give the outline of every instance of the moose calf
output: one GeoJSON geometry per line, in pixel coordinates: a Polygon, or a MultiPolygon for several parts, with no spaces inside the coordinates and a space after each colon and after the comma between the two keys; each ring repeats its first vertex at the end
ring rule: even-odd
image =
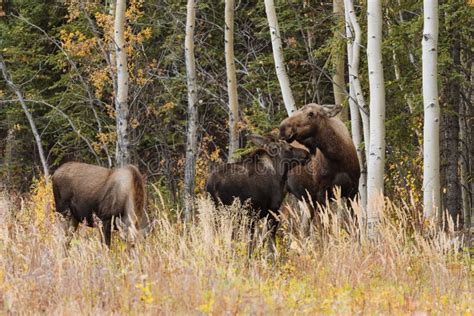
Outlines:
{"type": "MultiPolygon", "coordinates": [[[[248,201],[253,212],[259,219],[269,216],[268,228],[271,233],[270,245],[274,248],[277,224],[271,212],[278,213],[279,209],[286,194],[286,183],[289,171],[295,166],[306,163],[310,157],[309,152],[304,149],[295,147],[283,141],[268,137],[252,136],[251,141],[260,147],[252,153],[239,162],[225,164],[209,175],[206,185],[206,190],[215,202],[221,201],[225,205],[230,205],[236,197],[242,203],[248,201]]],[[[251,232],[253,238],[254,225],[252,223],[251,232]]]]}
{"type": "Polygon", "coordinates": [[[88,226],[94,226],[93,214],[103,221],[103,234],[105,243],[110,246],[111,238],[112,220],[116,217],[116,225],[126,228],[127,232],[135,236],[146,221],[145,206],[146,194],[143,176],[135,166],[131,165],[115,169],[108,169],[103,167],[77,162],[69,162],[58,168],[53,175],[53,190],[56,207],[56,211],[63,214],[69,209],[71,213],[71,224],[75,231],[79,223],[85,221],[88,226]]]}

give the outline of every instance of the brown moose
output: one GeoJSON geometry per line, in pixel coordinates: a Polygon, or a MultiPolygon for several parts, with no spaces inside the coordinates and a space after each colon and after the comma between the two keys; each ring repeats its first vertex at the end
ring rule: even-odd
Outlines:
{"type": "Polygon", "coordinates": [[[307,147],[312,155],[311,161],[304,167],[299,166],[292,169],[288,177],[288,190],[301,201],[309,194],[313,203],[325,203],[326,199],[332,197],[334,187],[341,186],[341,196],[352,199],[358,194],[358,185],[360,174],[360,168],[356,150],[346,126],[340,119],[333,117],[343,108],[338,105],[329,105],[307,104],[280,123],[280,137],[290,142],[295,140],[307,147]]]}
{"type": "MultiPolygon", "coordinates": [[[[245,157],[239,162],[221,165],[218,169],[209,175],[206,185],[206,190],[210,195],[215,203],[221,202],[225,205],[231,205],[235,199],[239,199],[242,204],[248,201],[254,216],[260,219],[268,217],[268,229],[271,234],[270,244],[273,251],[277,226],[277,222],[271,213],[278,214],[279,209],[286,194],[286,184],[289,171],[296,166],[306,163],[310,157],[307,149],[297,148],[284,141],[269,137],[252,136],[251,141],[261,147],[245,157]]],[[[251,232],[253,238],[254,225],[252,223],[251,232]]]]}
{"type": "Polygon", "coordinates": [[[115,169],[108,169],[103,167],[77,162],[69,162],[58,168],[53,175],[53,190],[56,207],[56,211],[63,214],[69,209],[71,213],[71,225],[75,231],[80,222],[85,222],[89,226],[94,226],[93,214],[103,221],[102,231],[105,243],[110,246],[111,238],[112,222],[115,217],[115,226],[126,228],[127,233],[135,237],[139,230],[146,222],[145,206],[146,194],[143,176],[135,166],[131,165],[115,169]]]}

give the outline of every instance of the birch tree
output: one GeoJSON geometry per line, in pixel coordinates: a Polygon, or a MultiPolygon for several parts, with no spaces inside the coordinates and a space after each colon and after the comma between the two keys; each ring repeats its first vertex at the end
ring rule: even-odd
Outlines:
{"type": "MultiPolygon", "coordinates": [[[[333,53],[334,73],[332,78],[333,82],[333,89],[335,104],[342,105],[346,97],[345,83],[344,72],[344,57],[343,46],[339,45],[343,40],[344,28],[339,29],[339,25],[343,26],[344,13],[343,0],[333,0],[333,12],[337,22],[337,27],[336,27],[334,36],[337,40],[337,44],[334,49],[333,53]]],[[[348,112],[346,107],[337,116],[343,120],[348,120],[348,112]]]]}
{"type": "Polygon", "coordinates": [[[281,39],[276,13],[274,2],[273,0],[265,0],[265,7],[271,38],[273,54],[276,72],[282,93],[283,99],[288,115],[291,115],[296,109],[295,103],[286,69],[283,55],[283,51],[281,39]]]}
{"type": "MultiPolygon", "coordinates": [[[[358,42],[354,42],[354,27],[351,22],[351,15],[355,15],[353,4],[353,0],[344,0],[344,10],[346,25],[347,48],[349,80],[349,105],[351,121],[351,129],[352,139],[357,151],[361,172],[359,183],[360,204],[366,210],[367,200],[367,182],[366,159],[361,128],[361,116],[360,112],[363,111],[366,106],[359,80],[358,68],[359,62],[360,26],[358,30],[359,34],[358,42]],[[359,84],[356,86],[355,81],[359,84]],[[358,46],[355,50],[354,46],[358,46]]],[[[367,134],[368,136],[368,120],[366,117],[367,134]]]]}
{"type": "Polygon", "coordinates": [[[440,206],[440,160],[439,137],[440,111],[438,99],[437,72],[438,16],[438,0],[424,0],[423,4],[424,14],[424,25],[422,43],[422,80],[424,115],[424,128],[423,133],[424,143],[423,150],[424,154],[423,183],[423,194],[424,216],[427,218],[435,216],[440,206]]]}
{"type": "Polygon", "coordinates": [[[194,51],[194,34],[196,11],[196,0],[188,0],[187,3],[186,29],[185,34],[185,56],[187,83],[188,103],[188,113],[187,134],[186,149],[185,168],[184,191],[183,197],[184,199],[184,217],[185,221],[190,221],[192,212],[195,183],[195,170],[197,151],[197,126],[198,120],[197,97],[196,69],[194,51]]]}
{"type": "Polygon", "coordinates": [[[0,54],[0,68],[3,78],[9,87],[16,95],[29,124],[35,140],[38,152],[42,166],[46,184],[48,183],[49,174],[49,170],[45,154],[42,143],[40,133],[39,133],[32,115],[27,106],[22,92],[19,87],[14,83],[7,70],[7,68],[2,56],[0,54]]]}
{"type": "Polygon", "coordinates": [[[229,113],[229,161],[234,161],[233,156],[235,151],[239,146],[238,119],[239,117],[236,73],[234,57],[234,20],[235,0],[225,0],[225,54],[227,78],[228,99],[229,113]]]}
{"type": "Polygon", "coordinates": [[[120,167],[130,163],[129,143],[128,134],[128,96],[129,80],[126,45],[124,33],[125,23],[126,0],[117,0],[115,8],[114,37],[116,51],[117,75],[117,89],[115,99],[115,110],[117,135],[116,154],[116,164],[120,167]]]}
{"type": "Polygon", "coordinates": [[[368,40],[367,53],[369,73],[370,103],[370,138],[369,145],[368,176],[367,193],[368,199],[367,216],[369,235],[373,235],[373,230],[374,226],[378,220],[378,215],[379,209],[383,207],[381,198],[384,192],[384,174],[385,152],[385,94],[382,55],[382,4],[381,0],[368,1],[368,10],[367,14],[368,18],[368,40]]]}

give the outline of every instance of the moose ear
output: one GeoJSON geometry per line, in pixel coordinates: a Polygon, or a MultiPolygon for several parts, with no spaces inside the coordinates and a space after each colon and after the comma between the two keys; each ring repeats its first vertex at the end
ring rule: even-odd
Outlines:
{"type": "Polygon", "coordinates": [[[257,135],[250,135],[249,137],[249,141],[258,146],[263,146],[269,143],[269,140],[265,137],[257,135]]]}
{"type": "Polygon", "coordinates": [[[342,109],[342,107],[341,105],[333,104],[324,104],[326,105],[321,105],[322,112],[325,116],[329,117],[333,117],[337,115],[342,109]]]}

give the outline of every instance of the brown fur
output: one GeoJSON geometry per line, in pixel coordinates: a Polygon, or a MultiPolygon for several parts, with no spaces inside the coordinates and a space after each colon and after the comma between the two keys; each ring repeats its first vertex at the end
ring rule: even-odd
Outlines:
{"type": "Polygon", "coordinates": [[[309,152],[305,149],[297,148],[284,141],[273,139],[253,136],[252,141],[262,147],[245,157],[239,162],[221,165],[218,169],[209,175],[206,185],[206,190],[211,196],[216,203],[221,202],[226,205],[230,205],[235,199],[239,199],[243,203],[247,201],[249,202],[254,215],[258,218],[263,218],[269,216],[269,230],[271,233],[271,242],[274,243],[276,228],[276,222],[270,212],[278,214],[279,209],[286,194],[286,184],[288,172],[294,167],[307,162],[309,158],[309,152]]]}
{"type": "Polygon", "coordinates": [[[352,142],[350,135],[342,121],[334,117],[340,110],[340,106],[323,106],[316,104],[308,104],[296,112],[290,117],[282,121],[280,125],[280,137],[289,141],[298,141],[309,149],[312,155],[311,161],[305,166],[296,166],[289,174],[288,183],[289,191],[299,199],[306,198],[308,192],[313,202],[324,203],[327,197],[331,197],[334,186],[341,186],[342,197],[354,198],[358,191],[358,185],[360,174],[360,169],[356,149],[352,142]]]}
{"type": "Polygon", "coordinates": [[[53,190],[57,212],[64,213],[70,209],[73,224],[76,228],[79,222],[85,222],[90,226],[94,226],[93,214],[103,221],[105,241],[110,246],[110,237],[113,217],[117,217],[118,221],[134,233],[144,226],[146,222],[145,206],[146,194],[143,176],[135,166],[130,165],[112,170],[98,166],[76,162],[69,162],[57,169],[53,176],[53,190]]]}

